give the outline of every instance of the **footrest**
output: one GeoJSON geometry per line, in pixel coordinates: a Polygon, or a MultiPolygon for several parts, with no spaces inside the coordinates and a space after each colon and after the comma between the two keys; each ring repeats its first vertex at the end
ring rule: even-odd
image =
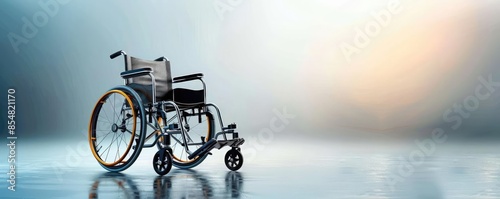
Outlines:
{"type": "Polygon", "coordinates": [[[195,151],[190,155],[187,157],[190,159],[192,159],[198,156],[199,155],[204,154],[204,153],[209,151],[212,150],[217,143],[218,142],[214,139],[211,139],[202,146],[195,151]]]}
{"type": "Polygon", "coordinates": [[[225,146],[233,147],[238,147],[244,143],[246,141],[242,138],[234,138],[236,139],[228,140],[223,140],[217,141],[217,144],[213,147],[219,149],[225,146]]]}

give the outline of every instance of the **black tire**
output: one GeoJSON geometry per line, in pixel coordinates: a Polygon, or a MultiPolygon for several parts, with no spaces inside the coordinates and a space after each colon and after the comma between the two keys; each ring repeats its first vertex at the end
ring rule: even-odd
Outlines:
{"type": "Polygon", "coordinates": [[[233,171],[237,171],[238,170],[242,167],[243,163],[243,157],[240,151],[237,150],[233,148],[227,152],[224,159],[226,167],[231,170],[233,171]]]}
{"type": "Polygon", "coordinates": [[[143,104],[138,94],[132,89],[126,86],[118,86],[105,93],[98,101],[92,113],[89,128],[89,145],[94,156],[100,165],[107,170],[113,172],[120,172],[130,167],[135,162],[141,151],[145,140],[146,118],[143,104]],[[109,153],[115,154],[115,158],[108,159],[109,153]],[[118,150],[114,151],[115,147],[118,150]],[[109,137],[112,137],[110,141],[109,137]]]}
{"type": "Polygon", "coordinates": [[[172,167],[172,158],[168,150],[164,150],[163,155],[165,160],[161,161],[160,158],[161,151],[159,151],[154,155],[153,162],[153,167],[156,173],[162,176],[168,174],[170,171],[172,167]]]}

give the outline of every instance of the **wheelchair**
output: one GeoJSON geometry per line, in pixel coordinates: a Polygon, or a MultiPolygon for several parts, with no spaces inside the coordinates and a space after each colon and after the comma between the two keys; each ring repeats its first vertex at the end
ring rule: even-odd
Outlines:
{"type": "Polygon", "coordinates": [[[130,56],[123,51],[119,51],[110,55],[111,60],[122,55],[125,61],[125,71],[120,74],[124,81],[124,85],[118,86],[109,90],[97,101],[90,118],[88,139],[92,153],[99,164],[105,169],[112,172],[121,172],[130,167],[138,157],[142,149],[154,147],[158,149],[152,160],[154,171],[160,175],[165,175],[171,170],[172,166],[182,169],[189,169],[201,164],[210,153],[212,149],[220,149],[226,146],[231,148],[224,157],[224,161],[227,168],[234,171],[240,169],[243,164],[243,158],[240,147],[246,141],[238,136],[235,123],[224,126],[220,111],[216,105],[206,102],[206,86],[201,73],[182,76],[172,78],[170,70],[170,62],[166,57],[161,57],[155,60],[145,60],[130,56]],[[173,88],[174,84],[193,81],[200,81],[203,88],[199,90],[183,88],[173,88]],[[216,127],[216,119],[220,128],[219,132],[215,133],[216,127]]]}

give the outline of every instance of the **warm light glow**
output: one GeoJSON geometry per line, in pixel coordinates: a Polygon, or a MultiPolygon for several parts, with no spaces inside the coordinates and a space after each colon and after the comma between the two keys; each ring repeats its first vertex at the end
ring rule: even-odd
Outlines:
{"type": "Polygon", "coordinates": [[[451,106],[468,86],[475,83],[475,77],[460,80],[460,84],[449,83],[465,76],[475,67],[468,64],[474,57],[474,46],[481,34],[478,25],[480,14],[485,5],[465,0],[445,0],[436,2],[400,1],[400,12],[392,14],[390,22],[381,28],[380,33],[370,37],[370,43],[365,47],[359,47],[359,53],[353,54],[348,62],[340,47],[343,42],[353,46],[357,28],[364,30],[367,24],[376,20],[372,13],[379,13],[389,9],[388,3],[393,1],[371,1],[362,3],[349,1],[332,1],[317,0],[308,2],[294,1],[254,2],[251,9],[243,9],[231,13],[232,17],[225,21],[221,32],[218,59],[226,66],[225,71],[244,73],[243,80],[252,84],[249,88],[257,88],[260,84],[264,89],[257,89],[261,94],[276,103],[294,107],[299,114],[304,116],[305,124],[321,127],[326,129],[339,126],[359,129],[384,130],[428,125],[441,120],[443,111],[451,106]],[[260,79],[255,83],[255,77],[260,79]]]}
{"type": "MultiPolygon", "coordinates": [[[[348,64],[337,48],[340,42],[351,42],[352,35],[345,41],[335,38],[336,34],[332,33],[316,40],[315,46],[310,51],[310,59],[303,67],[304,72],[310,75],[311,86],[317,89],[318,95],[324,95],[324,90],[332,91],[327,99],[315,96],[325,102],[337,101],[341,104],[363,111],[364,115],[356,115],[355,120],[369,120],[364,123],[358,121],[358,127],[382,130],[415,124],[415,120],[426,120],[424,114],[442,105],[442,100],[436,98],[440,86],[445,82],[453,80],[456,74],[469,66],[462,66],[464,60],[468,59],[467,54],[477,35],[473,21],[476,13],[476,7],[474,3],[463,1],[453,1],[454,7],[429,6],[428,4],[415,4],[410,8],[406,8],[398,15],[393,17],[392,21],[387,27],[383,27],[381,34],[371,39],[371,43],[358,54],[353,55],[352,63],[348,64]],[[311,65],[315,65],[321,70],[309,71],[311,65]],[[425,110],[418,107],[425,105],[425,110]]],[[[337,108],[343,111],[344,116],[349,114],[350,108],[337,108]]],[[[353,25],[353,27],[364,27],[363,23],[353,25]]],[[[370,16],[365,22],[373,20],[370,16]]]]}

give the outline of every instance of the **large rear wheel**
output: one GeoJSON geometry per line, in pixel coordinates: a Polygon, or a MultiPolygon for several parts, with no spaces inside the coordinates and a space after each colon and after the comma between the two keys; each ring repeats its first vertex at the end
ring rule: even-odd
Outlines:
{"type": "Polygon", "coordinates": [[[128,87],[124,86],[120,86],[112,89],[105,93],[97,102],[92,114],[89,126],[89,142],[92,153],[101,166],[110,171],[117,172],[125,170],[133,164],[141,152],[145,137],[146,118],[142,101],[136,92],[128,87]]]}

